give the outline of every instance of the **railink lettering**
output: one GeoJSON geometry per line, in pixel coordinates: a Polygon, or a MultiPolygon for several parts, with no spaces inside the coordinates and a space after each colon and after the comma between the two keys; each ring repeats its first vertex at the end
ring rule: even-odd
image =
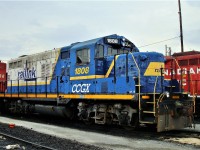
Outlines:
{"type": "Polygon", "coordinates": [[[28,68],[24,68],[24,70],[19,72],[18,73],[18,77],[19,81],[21,79],[27,80],[28,79],[32,79],[36,78],[36,69],[34,69],[34,66],[33,68],[29,70],[28,68]]]}

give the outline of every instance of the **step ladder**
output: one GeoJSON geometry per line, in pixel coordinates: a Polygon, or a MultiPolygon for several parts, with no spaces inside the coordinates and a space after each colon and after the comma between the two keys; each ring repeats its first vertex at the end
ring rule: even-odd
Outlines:
{"type": "Polygon", "coordinates": [[[159,100],[159,98],[160,94],[153,94],[149,96],[151,97],[151,98],[147,100],[143,100],[143,103],[141,105],[141,114],[140,112],[141,116],[140,123],[147,124],[155,124],[156,122],[157,110],[156,112],[157,107],[157,103],[159,100]]]}

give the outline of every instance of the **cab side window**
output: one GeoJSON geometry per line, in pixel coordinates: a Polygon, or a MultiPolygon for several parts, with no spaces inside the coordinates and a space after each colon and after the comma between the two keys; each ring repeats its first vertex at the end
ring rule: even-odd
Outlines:
{"type": "Polygon", "coordinates": [[[90,49],[80,49],[82,50],[77,50],[76,53],[76,62],[78,65],[87,64],[90,62],[90,49]]]}
{"type": "Polygon", "coordinates": [[[65,52],[61,52],[61,59],[65,59],[70,58],[70,52],[68,51],[63,51],[65,52]]]}
{"type": "Polygon", "coordinates": [[[107,55],[110,56],[118,54],[118,50],[111,47],[108,47],[108,51],[107,55]]]}
{"type": "Polygon", "coordinates": [[[104,57],[104,46],[99,44],[96,46],[95,53],[95,58],[100,58],[104,57]]]}

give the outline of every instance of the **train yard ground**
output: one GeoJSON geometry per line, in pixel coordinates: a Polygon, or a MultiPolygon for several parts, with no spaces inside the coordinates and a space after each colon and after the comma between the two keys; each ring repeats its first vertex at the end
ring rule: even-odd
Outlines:
{"type": "MultiPolygon", "coordinates": [[[[56,149],[60,150],[69,149],[81,149],[102,150],[100,149],[130,150],[134,149],[139,150],[153,150],[157,150],[161,149],[168,150],[181,150],[185,149],[187,150],[200,149],[200,124],[197,122],[195,129],[184,129],[176,131],[172,131],[159,133],[156,133],[156,131],[146,127],[142,127],[136,131],[129,131],[119,127],[115,127],[94,125],[85,125],[84,123],[65,120],[62,118],[58,118],[45,116],[38,118],[39,116],[36,115],[32,117],[27,116],[25,117],[19,117],[0,116],[0,132],[2,133],[11,135],[33,143],[39,144],[46,147],[50,149],[56,149]],[[12,123],[15,124],[15,128],[10,128],[8,125],[12,123]]],[[[33,146],[35,145],[30,144],[4,136],[5,135],[0,135],[0,149],[6,149],[6,146],[12,146],[10,145],[18,146],[18,149],[45,149],[33,146]]]]}

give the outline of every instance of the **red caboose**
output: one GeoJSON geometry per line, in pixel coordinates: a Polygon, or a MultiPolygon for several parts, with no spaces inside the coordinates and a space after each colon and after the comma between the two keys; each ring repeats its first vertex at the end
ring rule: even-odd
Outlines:
{"type": "Polygon", "coordinates": [[[166,56],[165,71],[165,79],[178,79],[179,81],[179,86],[182,87],[182,91],[187,93],[191,95],[189,96],[196,97],[196,101],[195,105],[196,113],[197,116],[200,116],[200,52],[198,51],[189,51],[187,52],[175,53],[171,56],[166,56]]]}
{"type": "Polygon", "coordinates": [[[198,51],[188,51],[190,52],[176,53],[175,53],[171,56],[166,56],[165,71],[165,78],[167,79],[171,79],[171,78],[180,80],[179,81],[181,87],[182,85],[182,89],[184,92],[188,92],[191,95],[199,95],[200,97],[200,52],[198,51]]]}
{"type": "Polygon", "coordinates": [[[0,61],[0,93],[3,92],[5,92],[6,86],[6,63],[4,63],[0,61]]]}

